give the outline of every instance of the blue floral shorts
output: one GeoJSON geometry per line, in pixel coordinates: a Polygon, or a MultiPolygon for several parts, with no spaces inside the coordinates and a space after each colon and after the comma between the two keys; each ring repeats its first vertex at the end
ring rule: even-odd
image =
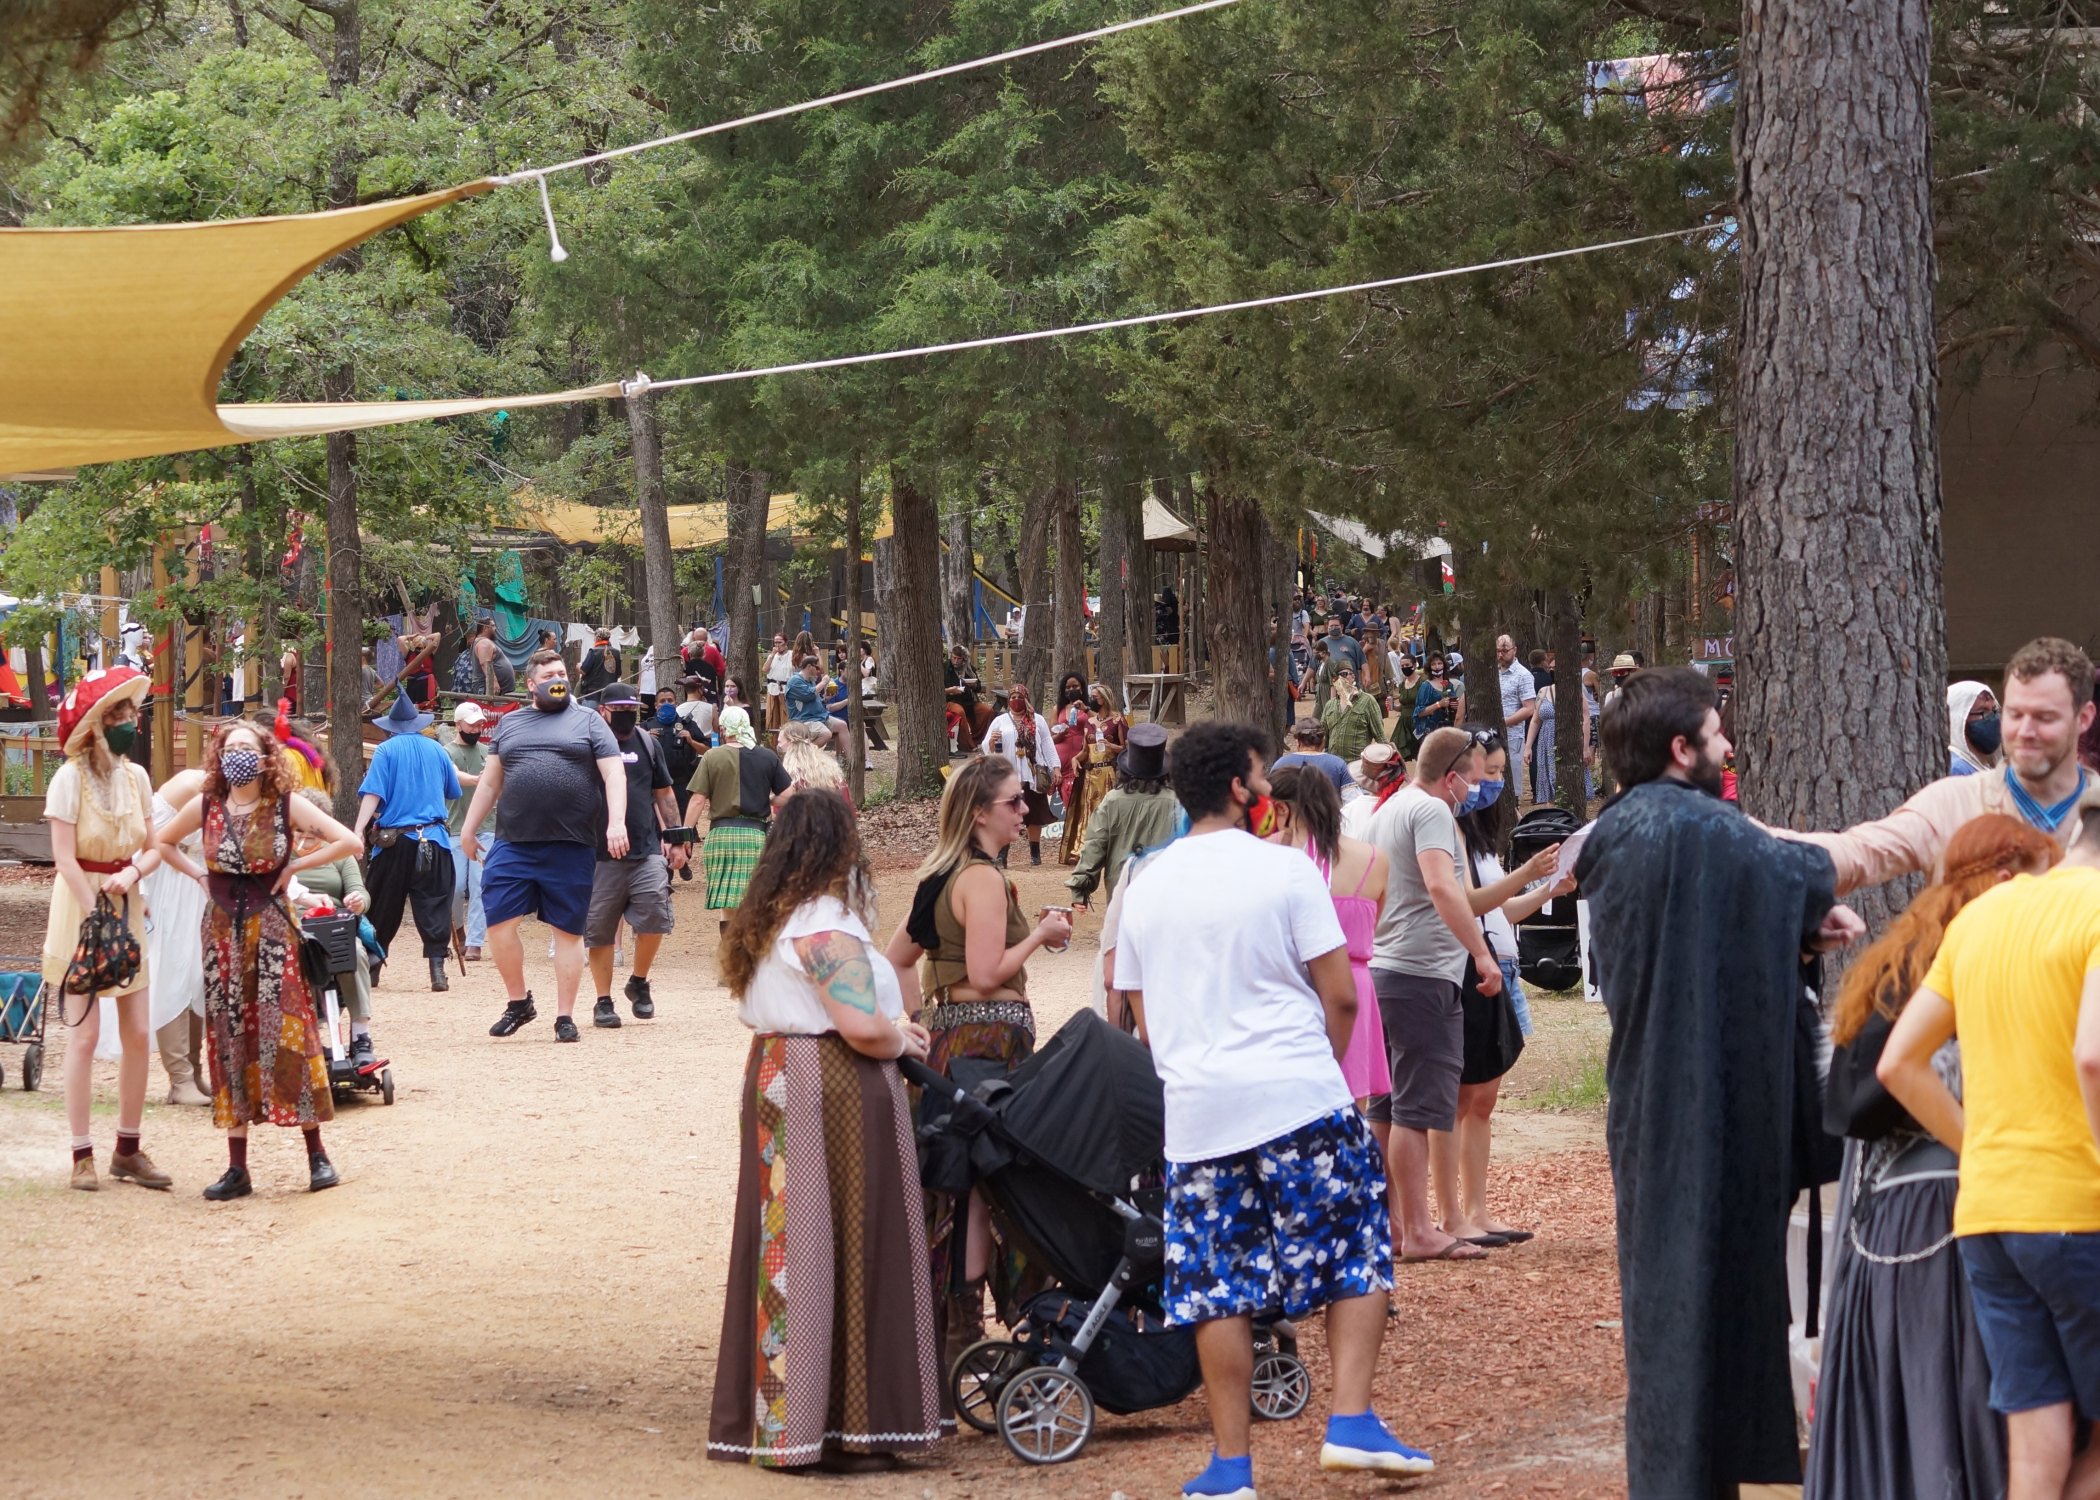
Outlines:
{"type": "Polygon", "coordinates": [[[1242,1315],[1299,1317],[1335,1301],[1390,1290],[1393,1284],[1386,1178],[1376,1141],[1353,1109],[1334,1112],[1247,1152],[1197,1163],[1167,1163],[1165,1310],[1167,1322],[1177,1326],[1242,1315]]]}

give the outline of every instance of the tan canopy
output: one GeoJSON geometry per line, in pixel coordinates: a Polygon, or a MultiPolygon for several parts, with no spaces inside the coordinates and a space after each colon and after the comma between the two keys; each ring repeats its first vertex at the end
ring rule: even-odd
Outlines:
{"type": "Polygon", "coordinates": [[[1145,542],[1150,548],[1166,551],[1195,551],[1199,546],[1197,534],[1188,523],[1155,498],[1148,496],[1143,500],[1142,515],[1145,542]]]}
{"type": "Polygon", "coordinates": [[[510,407],[618,395],[617,383],[549,395],[453,401],[218,406],[219,381],[234,352],[272,306],[320,263],[386,228],[493,186],[479,181],[410,198],[318,214],[173,225],[0,230],[0,477],[286,436],[387,425],[510,407]]]}

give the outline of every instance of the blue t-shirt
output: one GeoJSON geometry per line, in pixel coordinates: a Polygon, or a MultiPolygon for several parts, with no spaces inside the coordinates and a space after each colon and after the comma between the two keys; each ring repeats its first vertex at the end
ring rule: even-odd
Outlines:
{"type": "Polygon", "coordinates": [[[372,823],[381,829],[421,829],[423,837],[451,847],[447,826],[450,802],[463,794],[457,771],[447,751],[435,741],[417,734],[394,735],[377,747],[359,791],[381,801],[372,823]]]}
{"type": "Polygon", "coordinates": [[[1337,755],[1323,751],[1315,753],[1291,752],[1280,757],[1268,768],[1273,772],[1296,766],[1302,766],[1319,772],[1333,783],[1338,792],[1346,789],[1351,782],[1346,762],[1337,755]]]}

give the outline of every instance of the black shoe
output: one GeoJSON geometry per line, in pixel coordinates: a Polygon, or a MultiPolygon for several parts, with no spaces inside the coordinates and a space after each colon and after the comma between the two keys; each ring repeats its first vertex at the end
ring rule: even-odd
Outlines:
{"type": "Polygon", "coordinates": [[[429,960],[430,988],[432,992],[444,992],[449,990],[449,983],[446,967],[446,958],[434,957],[429,960]]]}
{"type": "Polygon", "coordinates": [[[361,1071],[376,1061],[376,1048],[369,1032],[352,1038],[349,1048],[349,1060],[354,1067],[361,1071]]]}
{"type": "Polygon", "coordinates": [[[638,1019],[652,1019],[656,1013],[649,981],[646,977],[631,975],[626,982],[624,992],[631,1005],[634,1016],[638,1019]]]}
{"type": "Polygon", "coordinates": [[[317,1154],[309,1157],[310,1173],[310,1192],[319,1192],[338,1185],[341,1180],[336,1170],[325,1154],[317,1154]]]}
{"type": "MultiPolygon", "coordinates": [[[[571,1016],[557,1016],[554,1026],[556,1041],[572,1043],[578,1041],[580,1034],[571,1016]]],[[[615,1017],[614,1025],[619,1024],[615,1017]]]]}
{"type": "MultiPolygon", "coordinates": [[[[620,1028],[623,1023],[610,996],[599,996],[595,1003],[593,1014],[593,1022],[596,1027],[611,1029],[620,1028]]],[[[561,1029],[557,1022],[557,1033],[561,1029]]]]}
{"type": "Polygon", "coordinates": [[[1030,852],[1030,865],[1035,866],[1040,866],[1042,858],[1040,845],[1031,845],[1030,852]]]}
{"type": "Polygon", "coordinates": [[[203,1196],[210,1201],[226,1201],[250,1195],[252,1191],[252,1183],[248,1171],[243,1167],[229,1167],[222,1177],[203,1190],[203,1196]]]}
{"type": "Polygon", "coordinates": [[[678,873],[681,880],[689,882],[694,878],[691,865],[680,866],[678,873]]]}
{"type": "Polygon", "coordinates": [[[523,1026],[536,1018],[536,1009],[530,992],[523,1000],[508,1002],[504,1013],[490,1029],[489,1034],[494,1037],[506,1037],[512,1035],[523,1026]]]}

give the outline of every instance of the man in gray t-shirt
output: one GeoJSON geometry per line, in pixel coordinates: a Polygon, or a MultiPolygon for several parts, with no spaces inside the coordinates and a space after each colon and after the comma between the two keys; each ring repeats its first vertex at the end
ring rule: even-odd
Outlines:
{"type": "Polygon", "coordinates": [[[532,994],[525,987],[520,921],[535,914],[553,930],[557,999],[556,1040],[570,1043],[580,1038],[572,1014],[585,959],[583,940],[600,847],[616,861],[628,853],[627,777],[619,746],[602,716],[571,701],[566,663],[557,650],[542,650],[532,657],[526,676],[533,702],[501,718],[461,831],[461,844],[470,860],[479,852],[477,833],[492,809],[496,812],[498,839],[485,860],[482,887],[489,951],[506,985],[507,1007],[489,1034],[505,1038],[536,1017],[532,994]]]}
{"type": "Polygon", "coordinates": [[[1474,960],[1481,992],[1491,996],[1500,992],[1501,975],[1478,919],[1472,914],[1460,872],[1459,838],[1454,811],[1467,797],[1477,758],[1470,734],[1449,726],[1434,731],[1422,742],[1413,782],[1391,797],[1372,819],[1365,836],[1389,858],[1389,872],[1370,967],[1390,1056],[1392,1080],[1389,1170],[1398,1190],[1402,1260],[1479,1259],[1485,1252],[1438,1229],[1431,1218],[1428,1195],[1428,1132],[1455,1129],[1465,1038],[1460,993],[1468,956],[1474,960]]]}

